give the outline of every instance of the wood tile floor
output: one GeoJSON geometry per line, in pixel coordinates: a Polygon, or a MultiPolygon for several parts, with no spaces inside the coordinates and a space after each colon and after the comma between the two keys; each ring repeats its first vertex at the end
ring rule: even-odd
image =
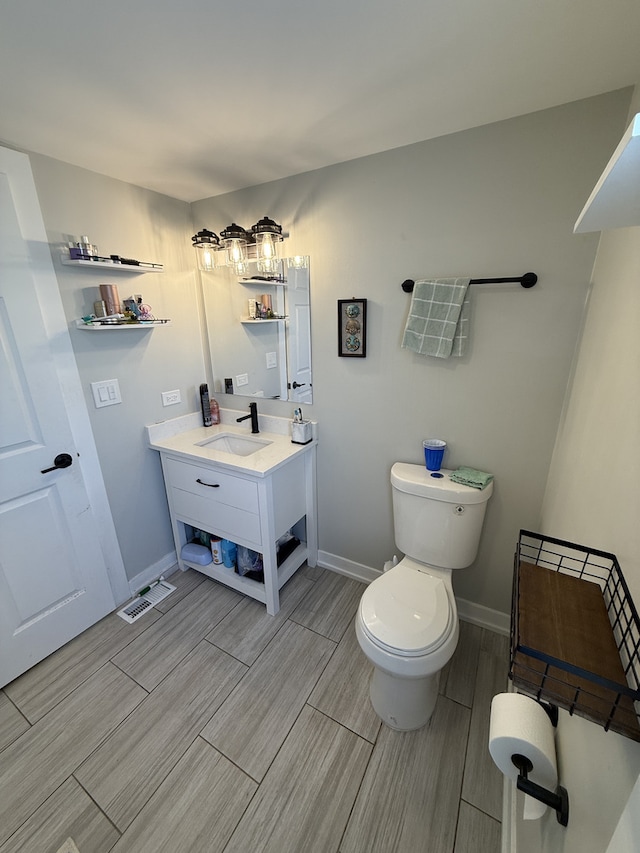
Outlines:
{"type": "Polygon", "coordinates": [[[439,700],[429,726],[417,732],[398,733],[380,725],[367,700],[370,668],[356,641],[353,620],[364,585],[334,573],[305,567],[283,589],[281,613],[271,618],[263,606],[194,572],[173,574],[177,590],[131,626],[113,613],[0,692],[0,853],[56,853],[70,837],[80,853],[442,853],[499,853],[502,779],[488,755],[487,742],[491,696],[506,689],[508,639],[463,622],[458,651],[442,675],[439,700]]]}

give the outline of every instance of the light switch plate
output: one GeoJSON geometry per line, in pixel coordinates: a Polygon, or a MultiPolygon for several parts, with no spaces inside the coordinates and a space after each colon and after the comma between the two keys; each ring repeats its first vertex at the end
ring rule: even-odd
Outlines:
{"type": "Polygon", "coordinates": [[[97,408],[114,405],[122,403],[122,400],[119,387],[119,383],[117,379],[110,379],[91,383],[92,390],[95,406],[97,408]]]}

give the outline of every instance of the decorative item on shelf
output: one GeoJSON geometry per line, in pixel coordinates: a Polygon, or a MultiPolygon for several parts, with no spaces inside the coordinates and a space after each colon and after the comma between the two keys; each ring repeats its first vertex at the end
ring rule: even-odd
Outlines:
{"type": "Polygon", "coordinates": [[[338,300],[338,355],[342,357],[366,357],[366,325],[367,299],[357,299],[355,297],[349,300],[338,300]]]}
{"type": "Polygon", "coordinates": [[[272,305],[272,298],[270,294],[262,294],[260,298],[261,302],[261,319],[271,319],[274,317],[272,305]]]}
{"type": "Polygon", "coordinates": [[[192,237],[192,243],[195,249],[198,260],[198,268],[203,271],[210,271],[214,269],[215,265],[215,253],[219,246],[219,239],[217,235],[205,228],[192,237]]]}
{"type": "Polygon", "coordinates": [[[61,258],[61,263],[70,266],[77,266],[85,268],[93,267],[98,269],[107,268],[120,272],[163,272],[163,264],[152,262],[140,261],[136,259],[122,257],[116,254],[112,254],[108,256],[102,256],[98,254],[98,247],[90,243],[88,236],[82,236],[79,242],[69,238],[62,247],[61,258]]]}
{"type": "Polygon", "coordinates": [[[126,314],[127,312],[133,320],[140,319],[141,313],[142,299],[141,295],[137,297],[133,296],[123,300],[123,306],[126,314]]]}
{"type": "Polygon", "coordinates": [[[138,306],[140,312],[138,318],[141,321],[151,321],[155,319],[154,315],[153,315],[151,306],[143,303],[138,306]]]}
{"type": "Polygon", "coordinates": [[[90,243],[88,236],[85,235],[80,238],[80,241],[74,243],[69,241],[69,255],[71,259],[80,259],[91,260],[98,257],[98,247],[90,243]]]}
{"type": "MultiPolygon", "coordinates": [[[[256,263],[259,271],[271,275],[277,275],[280,267],[279,244],[284,238],[281,226],[266,215],[248,230],[234,222],[220,232],[220,236],[205,228],[192,237],[192,243],[198,254],[198,269],[211,272],[216,266],[231,266],[237,275],[243,276],[248,274],[250,263],[256,263]]],[[[298,255],[302,268],[306,259],[298,255]]]]}
{"type": "Polygon", "coordinates": [[[100,297],[102,301],[104,301],[106,309],[106,316],[118,314],[121,312],[121,304],[117,285],[104,284],[99,285],[100,297]]]}

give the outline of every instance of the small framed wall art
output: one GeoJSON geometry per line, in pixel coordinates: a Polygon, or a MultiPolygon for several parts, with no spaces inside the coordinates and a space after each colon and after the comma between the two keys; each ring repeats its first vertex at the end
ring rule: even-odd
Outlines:
{"type": "Polygon", "coordinates": [[[367,299],[348,299],[338,300],[338,355],[342,357],[366,357],[366,343],[367,299]]]}

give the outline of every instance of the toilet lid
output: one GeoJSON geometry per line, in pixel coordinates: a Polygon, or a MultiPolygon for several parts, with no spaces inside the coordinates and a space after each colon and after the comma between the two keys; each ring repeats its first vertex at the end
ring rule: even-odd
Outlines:
{"type": "Polygon", "coordinates": [[[417,656],[435,650],[448,636],[452,618],[452,613],[445,585],[441,580],[421,571],[406,567],[400,564],[381,576],[368,586],[361,599],[360,610],[363,625],[373,642],[390,651],[410,656],[417,656]]]}

